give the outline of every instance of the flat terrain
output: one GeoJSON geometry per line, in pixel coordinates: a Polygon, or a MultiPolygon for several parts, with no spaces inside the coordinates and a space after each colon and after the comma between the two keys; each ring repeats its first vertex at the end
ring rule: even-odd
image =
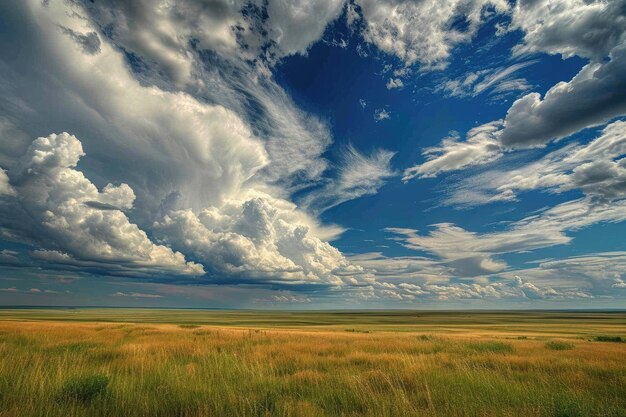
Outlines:
{"type": "Polygon", "coordinates": [[[626,312],[277,312],[121,309],[0,309],[0,416],[434,416],[626,416],[626,342],[626,312]]]}

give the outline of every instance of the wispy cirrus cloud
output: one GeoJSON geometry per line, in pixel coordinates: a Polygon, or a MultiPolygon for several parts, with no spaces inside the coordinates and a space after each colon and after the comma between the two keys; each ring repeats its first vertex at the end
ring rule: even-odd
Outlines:
{"type": "Polygon", "coordinates": [[[536,60],[531,60],[510,65],[506,67],[500,67],[488,69],[484,69],[468,73],[458,78],[445,81],[436,88],[435,91],[440,91],[449,96],[462,98],[465,97],[474,97],[480,94],[503,94],[511,92],[528,90],[532,87],[525,78],[516,78],[515,74],[525,68],[539,62],[536,60]]]}

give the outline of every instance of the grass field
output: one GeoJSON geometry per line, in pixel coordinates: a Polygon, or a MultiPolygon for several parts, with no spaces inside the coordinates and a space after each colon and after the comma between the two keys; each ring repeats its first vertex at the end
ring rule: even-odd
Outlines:
{"type": "Polygon", "coordinates": [[[29,309],[21,310],[0,310],[0,416],[13,416],[443,416],[626,416],[626,313],[542,312],[257,312],[115,309],[29,309]]]}

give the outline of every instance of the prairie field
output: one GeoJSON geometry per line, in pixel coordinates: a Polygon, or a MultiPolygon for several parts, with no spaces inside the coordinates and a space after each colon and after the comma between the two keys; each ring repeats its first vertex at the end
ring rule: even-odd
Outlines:
{"type": "Polygon", "coordinates": [[[626,416],[626,312],[344,312],[277,312],[117,309],[0,309],[0,416],[220,416],[626,416]]]}

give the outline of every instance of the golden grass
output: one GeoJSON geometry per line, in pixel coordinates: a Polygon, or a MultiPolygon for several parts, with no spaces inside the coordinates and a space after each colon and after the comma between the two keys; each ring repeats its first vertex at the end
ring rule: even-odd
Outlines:
{"type": "Polygon", "coordinates": [[[4,321],[0,323],[0,416],[308,416],[626,416],[626,344],[593,341],[586,330],[564,337],[558,329],[545,332],[536,324],[535,329],[541,336],[518,339],[518,334],[504,331],[456,327],[453,333],[445,326],[439,334],[434,327],[430,333],[373,331],[364,333],[335,329],[247,329],[194,325],[4,321]],[[574,345],[564,351],[545,346],[548,342],[574,345]]]}

